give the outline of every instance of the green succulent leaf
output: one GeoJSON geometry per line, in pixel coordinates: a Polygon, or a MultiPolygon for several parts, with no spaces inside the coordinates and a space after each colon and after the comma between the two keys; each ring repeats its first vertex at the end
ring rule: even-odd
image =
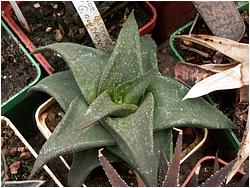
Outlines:
{"type": "Polygon", "coordinates": [[[112,118],[106,117],[104,125],[109,132],[117,142],[120,149],[129,159],[129,164],[136,168],[136,169],[143,179],[145,183],[151,186],[156,185],[156,162],[154,154],[153,131],[153,122],[154,100],[153,95],[149,93],[142,104],[136,112],[124,118],[112,118]]]}
{"type": "Polygon", "coordinates": [[[128,115],[136,111],[138,107],[136,105],[128,104],[117,104],[113,102],[108,92],[109,91],[105,91],[93,101],[88,108],[85,114],[82,113],[81,118],[82,116],[82,121],[79,125],[79,129],[78,130],[85,128],[89,126],[93,123],[98,121],[109,115],[123,117],[128,115]]]}
{"type": "Polygon", "coordinates": [[[132,12],[124,24],[121,30],[114,49],[112,53],[108,63],[104,70],[103,74],[100,81],[98,92],[100,94],[105,90],[109,90],[124,82],[135,78],[142,74],[143,70],[142,67],[142,63],[140,38],[136,21],[132,12]]]}
{"type": "Polygon", "coordinates": [[[141,99],[145,92],[152,78],[152,76],[158,71],[155,69],[150,71],[132,80],[127,81],[121,84],[115,88],[113,94],[113,98],[114,102],[119,104],[120,103],[131,104],[138,105],[139,100],[141,99]]]}
{"type": "Polygon", "coordinates": [[[155,158],[158,162],[159,157],[160,159],[160,154],[162,150],[164,150],[167,158],[170,161],[172,159],[173,151],[173,140],[172,129],[165,129],[160,131],[154,132],[154,148],[155,158]]]}
{"type": "MultiPolygon", "coordinates": [[[[72,187],[80,187],[90,173],[97,167],[101,165],[99,160],[98,157],[98,148],[93,148],[95,149],[83,150],[85,151],[75,152],[73,155],[73,162],[70,169],[68,176],[68,185],[72,187]]],[[[103,151],[106,157],[111,163],[121,161],[121,159],[116,156],[112,153],[108,151],[105,150],[103,151]]]]}
{"type": "Polygon", "coordinates": [[[29,92],[38,91],[42,91],[50,95],[55,98],[65,112],[67,110],[69,106],[72,101],[76,96],[81,95],[81,91],[79,89],[71,72],[72,71],[62,71],[64,72],[59,72],[51,75],[45,78],[40,81],[34,86],[30,88],[29,92]]]}
{"type": "Polygon", "coordinates": [[[191,99],[182,101],[182,99],[189,89],[183,85],[172,78],[160,76],[155,76],[150,83],[148,91],[152,92],[154,96],[155,101],[154,122],[154,130],[160,130],[173,127],[192,127],[203,128],[220,129],[224,129],[235,128],[235,125],[220,111],[201,98],[191,99]]]}
{"type": "Polygon", "coordinates": [[[103,70],[107,64],[110,57],[110,54],[101,51],[96,49],[81,45],[72,43],[54,43],[56,44],[51,44],[44,47],[41,47],[35,50],[33,53],[37,53],[46,50],[51,50],[61,55],[70,68],[78,85],[88,104],[90,104],[97,96],[97,91],[99,83],[103,70]]]}
{"type": "Polygon", "coordinates": [[[153,39],[152,39],[150,35],[146,35],[142,37],[141,38],[141,49],[142,55],[141,53],[143,65],[143,73],[145,73],[152,69],[158,69],[157,64],[157,46],[153,39]]]}
{"type": "Polygon", "coordinates": [[[117,143],[102,126],[96,123],[89,127],[85,129],[79,131],[77,129],[79,125],[82,120],[82,113],[85,113],[87,109],[87,105],[83,98],[83,95],[75,97],[75,98],[70,105],[64,117],[59,123],[53,133],[46,142],[41,149],[33,167],[31,174],[32,177],[36,172],[38,170],[51,159],[56,157],[62,155],[88,149],[105,146],[114,145],[117,143]]]}

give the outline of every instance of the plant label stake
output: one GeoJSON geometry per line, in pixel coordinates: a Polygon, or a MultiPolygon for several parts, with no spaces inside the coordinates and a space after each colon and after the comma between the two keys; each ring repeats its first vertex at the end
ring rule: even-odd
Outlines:
{"type": "Polygon", "coordinates": [[[244,22],[233,1],[193,1],[193,3],[196,8],[214,35],[225,38],[237,41],[240,41],[245,31],[245,26],[244,22]]]}
{"type": "Polygon", "coordinates": [[[85,26],[96,48],[101,50],[108,51],[113,50],[112,41],[107,30],[98,10],[94,2],[95,1],[72,1],[72,2],[85,26]]]}
{"type": "Polygon", "coordinates": [[[18,20],[23,28],[25,28],[27,31],[28,32],[30,33],[31,31],[29,26],[25,18],[20,9],[15,1],[9,1],[9,2],[11,5],[18,19],[18,20]]]}

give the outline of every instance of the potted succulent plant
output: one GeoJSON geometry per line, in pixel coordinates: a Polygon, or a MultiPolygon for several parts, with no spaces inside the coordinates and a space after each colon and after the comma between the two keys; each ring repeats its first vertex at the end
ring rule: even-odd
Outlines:
{"type": "MultiPolygon", "coordinates": [[[[169,40],[171,54],[178,60],[182,62],[186,61],[191,63],[185,65],[187,65],[187,70],[185,67],[182,69],[186,69],[186,71],[190,69],[190,74],[194,75],[195,71],[199,72],[199,70],[201,74],[195,74],[198,76],[197,77],[193,79],[189,77],[184,78],[184,77],[179,79],[183,79],[184,83],[185,82],[185,78],[187,83],[191,88],[195,83],[193,82],[199,80],[203,79],[202,74],[206,77],[215,74],[209,70],[205,69],[201,70],[198,64],[200,64],[203,60],[205,63],[205,61],[209,62],[211,53],[213,53],[214,54],[212,50],[202,47],[198,51],[194,51],[195,49],[190,47],[187,51],[187,48],[181,47],[179,50],[177,47],[177,41],[176,36],[179,35],[188,33],[191,27],[193,22],[191,22],[176,30],[170,37],[170,42],[169,40]],[[194,56],[189,54],[197,54],[197,58],[193,58],[194,56]],[[197,65],[190,64],[192,63],[196,64],[197,65]],[[207,53],[202,53],[202,52],[206,52],[207,53]],[[192,80],[191,84],[190,80],[192,80]],[[188,67],[189,65],[191,68],[188,67]],[[189,53],[186,52],[189,51],[189,53]]],[[[231,130],[225,130],[223,135],[221,136],[225,136],[228,137],[235,150],[239,149],[240,142],[235,133],[231,130]]],[[[200,28],[196,27],[199,29],[198,34],[201,32],[207,34],[211,34],[211,31],[208,29],[203,29],[207,27],[205,27],[205,23],[201,20],[197,21],[197,25],[201,26],[200,28]]],[[[241,2],[237,4],[239,12],[240,11],[244,11],[248,10],[248,2],[241,2]]],[[[179,77],[179,74],[182,66],[177,65],[176,72],[176,77],[179,77]]],[[[213,99],[208,96],[209,100],[212,104],[216,105],[213,99]]],[[[180,43],[178,43],[178,46],[184,46],[180,43]]],[[[229,115],[232,116],[236,116],[234,115],[229,115]]],[[[244,16],[244,14],[241,15],[244,16]]],[[[246,39],[241,39],[244,40],[246,39]]],[[[236,119],[238,118],[233,118],[236,119]]]]}
{"type": "Polygon", "coordinates": [[[41,71],[39,66],[32,57],[18,40],[3,21],[1,23],[2,31],[1,36],[1,98],[1,106],[2,114],[6,114],[9,111],[15,106],[21,102],[27,91],[30,87],[37,83],[41,76],[41,71]]]}
{"type": "Polygon", "coordinates": [[[112,54],[92,48],[72,43],[63,43],[53,44],[37,49],[35,54],[45,50],[52,50],[61,55],[69,66],[70,70],[56,73],[47,77],[34,86],[31,90],[43,91],[55,98],[65,112],[65,115],[42,148],[31,173],[33,175],[45,164],[50,160],[64,154],[73,153],[73,162],[68,175],[68,185],[80,186],[91,170],[100,164],[96,153],[101,146],[108,149],[107,157],[112,159],[119,158],[127,162],[142,178],[146,185],[151,186],[155,185],[157,177],[157,159],[161,150],[167,148],[166,156],[171,159],[173,146],[172,135],[172,127],[191,127],[221,129],[235,128],[234,124],[221,112],[201,98],[192,100],[180,101],[188,89],[183,85],[174,79],[161,76],[157,68],[156,51],[156,45],[149,35],[140,37],[134,16],[131,14],[123,26],[112,54]]]}
{"type": "MultiPolygon", "coordinates": [[[[43,166],[44,170],[35,177],[34,181],[26,183],[31,172],[32,164],[33,166],[37,154],[31,146],[17,129],[7,117],[1,116],[1,140],[2,162],[4,161],[4,168],[1,169],[5,171],[2,174],[2,178],[4,178],[5,186],[10,185],[15,186],[13,185],[23,184],[28,186],[28,183],[34,183],[39,184],[43,182],[37,180],[43,180],[48,181],[44,184],[51,186],[63,186],[53,173],[47,166],[48,165],[43,166]],[[9,181],[9,183],[6,182],[9,181]]],[[[34,186],[36,184],[30,184],[34,186]]]]}
{"type": "MultiPolygon", "coordinates": [[[[48,139],[54,130],[57,125],[61,120],[63,117],[65,113],[58,105],[58,104],[55,99],[51,98],[43,103],[36,111],[35,116],[37,126],[40,131],[46,139],[48,139]]],[[[206,140],[208,132],[209,131],[205,128],[206,129],[190,128],[182,128],[184,137],[184,142],[185,146],[182,146],[183,150],[181,154],[181,163],[183,162],[202,146],[206,140]]],[[[60,157],[63,162],[68,169],[70,169],[70,168],[66,161],[61,157],[60,157]]]]}
{"type": "MultiPolygon", "coordinates": [[[[18,2],[22,11],[22,8],[26,16],[29,24],[30,22],[32,33],[25,33],[21,28],[14,18],[13,10],[9,3],[2,3],[2,15],[4,19],[31,52],[41,45],[45,45],[56,42],[60,39],[64,41],[88,44],[88,45],[93,46],[91,39],[90,39],[84,26],[81,22],[76,11],[71,2],[66,3],[60,2],[52,3],[54,2],[18,2]],[[53,33],[55,31],[60,31],[58,35],[53,33]],[[36,21],[32,20],[35,17],[37,17],[36,21]],[[64,35],[64,39],[62,39],[61,35],[64,35]],[[27,14],[32,14],[34,15],[27,16],[27,14]],[[55,22],[52,25],[51,22],[55,22]],[[36,22],[42,20],[38,23],[36,22]]],[[[114,33],[114,28],[118,27],[120,28],[126,18],[127,14],[133,9],[142,9],[137,13],[143,16],[143,20],[149,20],[141,26],[139,30],[141,35],[147,34],[154,28],[156,21],[156,9],[148,2],[112,2],[104,3],[105,5],[100,4],[99,6],[100,12],[103,12],[107,22],[112,19],[111,23],[108,23],[110,34],[114,33]],[[150,19],[146,19],[145,15],[147,18],[150,14],[150,19]],[[142,12],[146,10],[146,13],[142,12]],[[113,20],[115,19],[121,19],[119,20],[113,20]],[[105,13],[109,12],[109,14],[105,13]]],[[[35,57],[49,75],[53,72],[67,69],[67,66],[63,63],[61,59],[50,54],[39,54],[34,55],[35,57]]]]}

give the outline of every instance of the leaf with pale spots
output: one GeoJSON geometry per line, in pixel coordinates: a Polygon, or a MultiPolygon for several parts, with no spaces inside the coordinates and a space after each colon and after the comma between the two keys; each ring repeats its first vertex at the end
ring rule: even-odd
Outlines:
{"type": "Polygon", "coordinates": [[[113,88],[122,83],[129,80],[133,79],[137,77],[143,73],[142,63],[141,50],[141,45],[140,38],[136,21],[132,12],[124,24],[123,28],[121,30],[114,49],[112,53],[108,63],[103,72],[99,85],[98,94],[101,94],[104,90],[113,88]]]}
{"type": "Polygon", "coordinates": [[[114,102],[118,104],[120,103],[121,104],[123,103],[128,104],[132,104],[137,105],[139,101],[142,97],[144,95],[145,91],[149,84],[154,74],[156,74],[157,70],[153,69],[154,70],[149,71],[141,76],[123,83],[115,88],[113,92],[112,93],[114,102]]]}
{"type": "Polygon", "coordinates": [[[106,118],[104,126],[107,130],[113,137],[116,141],[121,151],[128,156],[129,162],[135,169],[145,182],[149,186],[156,186],[156,162],[154,154],[153,131],[153,120],[154,102],[153,95],[149,93],[146,97],[141,105],[136,112],[124,118],[106,118]]]}
{"type": "Polygon", "coordinates": [[[157,48],[156,44],[153,39],[152,39],[150,35],[146,35],[142,37],[141,38],[141,53],[142,59],[143,73],[145,73],[152,69],[158,69],[157,64],[157,48]]]}
{"type": "Polygon", "coordinates": [[[82,120],[79,124],[79,128],[76,130],[80,130],[84,128],[85,128],[109,115],[121,117],[124,117],[136,111],[138,107],[136,105],[128,104],[117,104],[113,102],[110,96],[108,91],[104,91],[101,95],[96,98],[89,106],[85,114],[82,113],[81,118],[82,116],[82,120]]]}
{"type": "Polygon", "coordinates": [[[101,150],[97,151],[99,152],[98,157],[104,170],[106,175],[108,178],[111,185],[115,187],[128,187],[127,183],[123,180],[113,167],[103,154],[102,155],[101,150]]]}
{"type": "Polygon", "coordinates": [[[175,127],[193,127],[202,128],[221,129],[236,128],[234,124],[220,111],[201,98],[197,98],[192,100],[188,100],[182,101],[183,96],[185,95],[188,90],[188,88],[183,85],[175,80],[169,77],[158,76],[154,76],[149,86],[148,91],[153,93],[155,101],[154,122],[154,130],[160,130],[175,127]]]}
{"type": "Polygon", "coordinates": [[[51,50],[59,53],[64,60],[70,68],[77,83],[79,88],[84,96],[89,105],[97,96],[97,92],[98,86],[103,70],[107,64],[110,57],[110,54],[101,51],[96,49],[81,45],[72,43],[54,43],[56,44],[51,44],[44,47],[41,47],[35,50],[33,53],[37,53],[46,50],[51,50]]]}
{"type": "Polygon", "coordinates": [[[79,89],[71,72],[72,71],[62,71],[64,72],[59,72],[45,78],[40,81],[34,86],[30,88],[29,92],[40,91],[44,92],[55,98],[65,112],[67,110],[69,106],[72,101],[76,96],[81,95],[81,91],[79,89]]]}
{"type": "MultiPolygon", "coordinates": [[[[85,151],[75,152],[73,155],[73,161],[68,174],[68,186],[75,187],[80,187],[90,173],[96,168],[101,165],[99,160],[98,157],[98,148],[93,148],[95,149],[83,150],[85,151]]],[[[122,160],[107,150],[105,150],[103,151],[108,160],[112,163],[113,162],[117,162],[122,160]]]]}
{"type": "Polygon", "coordinates": [[[82,130],[81,131],[77,131],[78,126],[82,120],[82,113],[86,112],[88,106],[86,102],[82,98],[82,96],[78,96],[73,100],[68,109],[64,117],[59,123],[53,133],[46,142],[41,149],[33,167],[31,174],[32,176],[45,164],[51,159],[59,156],[64,154],[71,153],[88,149],[116,144],[115,140],[109,134],[103,127],[96,123],[90,127],[82,130]]]}

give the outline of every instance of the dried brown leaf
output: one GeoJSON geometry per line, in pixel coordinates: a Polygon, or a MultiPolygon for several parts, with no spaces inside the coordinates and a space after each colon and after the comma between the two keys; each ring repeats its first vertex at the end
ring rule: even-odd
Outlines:
{"type": "Polygon", "coordinates": [[[214,73],[209,70],[207,70],[197,65],[192,64],[188,63],[177,63],[175,66],[175,78],[184,84],[190,87],[194,86],[193,85],[206,78],[209,76],[213,75],[214,73]]]}
{"type": "Polygon", "coordinates": [[[228,39],[220,37],[207,35],[177,35],[176,38],[180,38],[184,40],[190,41],[201,45],[206,47],[220,52],[236,61],[243,63],[248,63],[249,57],[249,45],[247,44],[241,43],[228,39]]]}
{"type": "Polygon", "coordinates": [[[207,70],[217,73],[221,72],[234,67],[240,63],[237,62],[231,62],[233,63],[223,64],[204,64],[199,66],[207,70]]]}

